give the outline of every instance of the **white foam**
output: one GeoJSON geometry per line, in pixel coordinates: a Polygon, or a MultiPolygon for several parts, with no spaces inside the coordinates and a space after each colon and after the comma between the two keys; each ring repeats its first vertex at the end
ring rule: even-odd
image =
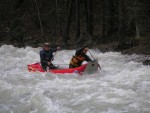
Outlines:
{"type": "MultiPolygon", "coordinates": [[[[102,53],[97,50],[91,50],[91,52],[96,59],[98,59],[99,63],[101,66],[102,70],[92,75],[75,76],[70,74],[62,75],[56,75],[48,73],[32,73],[28,72],[27,68],[27,64],[32,63],[39,62],[39,54],[40,48],[33,48],[29,47],[23,48],[17,48],[10,45],[4,45],[0,47],[0,86],[0,111],[3,113],[11,112],[9,113],[125,113],[123,112],[129,113],[133,112],[140,113],[142,112],[147,113],[150,111],[150,71],[149,66],[145,66],[140,63],[141,60],[148,56],[130,55],[123,55],[117,52],[112,52],[102,53]]],[[[68,64],[71,58],[74,54],[75,50],[63,50],[56,53],[55,58],[53,62],[55,64],[68,64]]]]}

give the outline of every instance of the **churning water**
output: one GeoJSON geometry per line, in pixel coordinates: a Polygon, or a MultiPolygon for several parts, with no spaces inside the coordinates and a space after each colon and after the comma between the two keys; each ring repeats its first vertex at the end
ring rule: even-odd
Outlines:
{"type": "MultiPolygon", "coordinates": [[[[42,73],[38,72],[34,73],[28,72],[27,68],[27,64],[35,63],[39,61],[39,52],[40,48],[33,48],[29,47],[23,48],[18,48],[8,45],[4,45],[0,47],[0,113],[150,113],[150,67],[142,65],[141,60],[145,59],[145,56],[131,55],[122,55],[117,52],[112,52],[102,53],[99,51],[91,50],[93,55],[99,62],[101,66],[102,70],[100,70],[96,73],[91,75],[86,75],[80,76],[65,74],[67,75],[55,75],[48,73],[42,73]]],[[[56,53],[54,64],[68,64],[70,59],[76,50],[63,50],[56,53]]]]}

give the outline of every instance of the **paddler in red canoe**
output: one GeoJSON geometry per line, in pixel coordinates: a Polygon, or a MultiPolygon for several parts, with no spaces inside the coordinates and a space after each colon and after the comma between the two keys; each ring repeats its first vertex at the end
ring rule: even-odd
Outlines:
{"type": "Polygon", "coordinates": [[[83,61],[88,61],[86,62],[93,61],[89,58],[88,54],[87,56],[86,54],[89,49],[85,46],[77,50],[76,51],[75,55],[73,56],[70,62],[69,67],[70,68],[75,68],[81,66],[83,61]]]}
{"type": "Polygon", "coordinates": [[[43,48],[40,52],[40,62],[43,69],[46,70],[48,66],[49,69],[57,69],[57,67],[56,66],[52,64],[52,62],[54,55],[53,57],[53,52],[55,52],[61,49],[59,48],[61,47],[54,48],[50,48],[50,44],[46,42],[46,44],[45,42],[43,48]]]}

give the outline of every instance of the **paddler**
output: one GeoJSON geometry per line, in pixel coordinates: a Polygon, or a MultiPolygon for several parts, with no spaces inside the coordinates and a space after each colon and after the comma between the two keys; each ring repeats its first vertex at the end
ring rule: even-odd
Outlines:
{"type": "Polygon", "coordinates": [[[86,62],[93,61],[89,58],[88,54],[87,56],[86,54],[89,49],[85,46],[77,50],[76,51],[75,55],[73,56],[70,62],[69,67],[70,68],[75,68],[81,66],[83,61],[88,61],[86,62]]]}
{"type": "Polygon", "coordinates": [[[53,57],[53,52],[55,52],[61,49],[59,48],[61,47],[54,48],[50,48],[50,45],[48,42],[44,43],[43,48],[40,52],[40,61],[42,68],[46,71],[48,66],[49,69],[57,69],[57,67],[56,66],[52,64],[52,62],[54,55],[53,57]]]}

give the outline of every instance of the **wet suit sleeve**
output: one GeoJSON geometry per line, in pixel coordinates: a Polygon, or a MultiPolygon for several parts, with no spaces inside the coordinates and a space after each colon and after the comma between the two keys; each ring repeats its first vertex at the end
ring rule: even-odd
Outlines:
{"type": "Polygon", "coordinates": [[[51,61],[53,61],[54,60],[53,53],[54,52],[58,51],[57,50],[57,48],[52,48],[50,49],[51,53],[51,61]]]}
{"type": "Polygon", "coordinates": [[[51,48],[52,53],[53,52],[56,52],[57,50],[57,48],[51,48]]]}

